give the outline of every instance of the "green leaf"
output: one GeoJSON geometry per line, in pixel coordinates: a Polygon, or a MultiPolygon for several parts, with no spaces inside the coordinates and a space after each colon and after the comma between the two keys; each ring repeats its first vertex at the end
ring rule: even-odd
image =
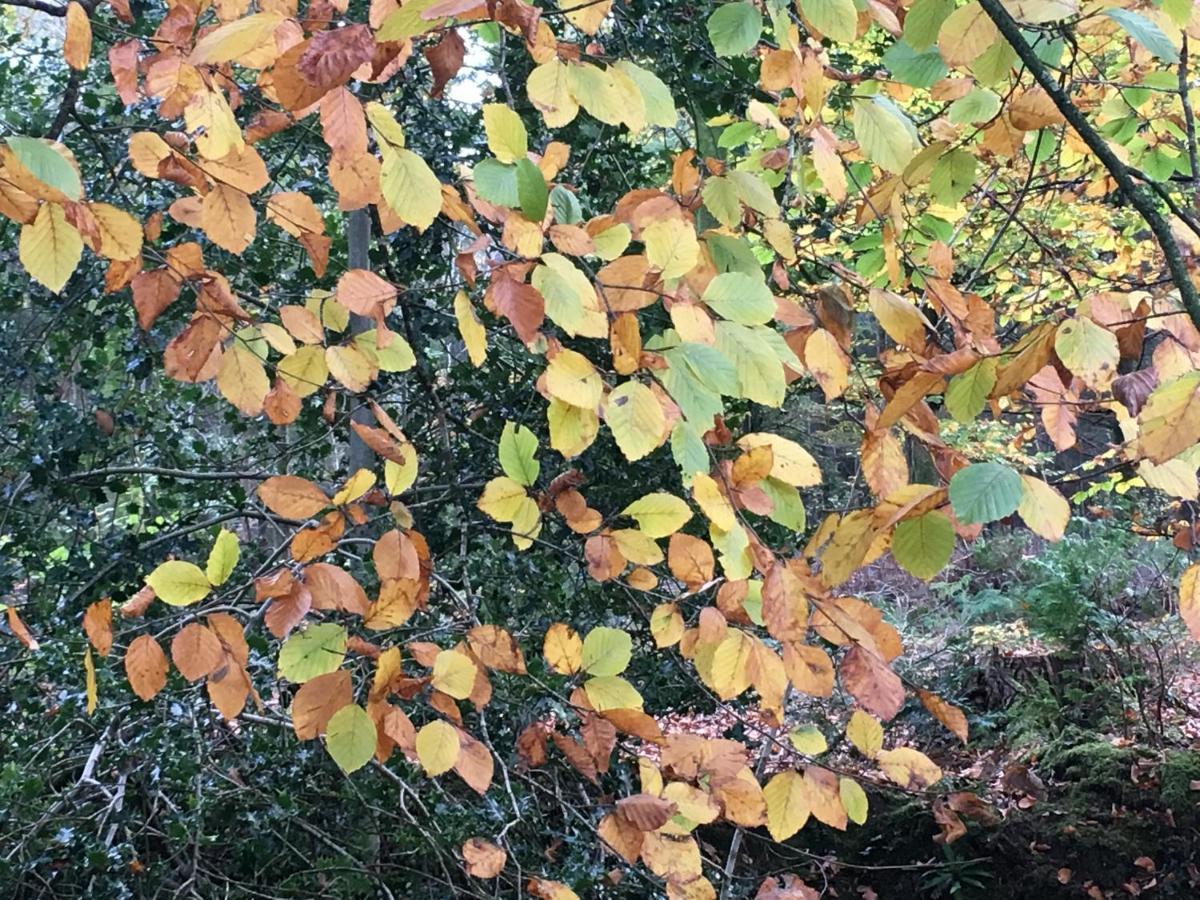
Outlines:
{"type": "Polygon", "coordinates": [[[507,421],[502,432],[499,444],[499,461],[505,474],[514,481],[524,486],[532,486],[537,479],[541,466],[535,458],[539,444],[536,437],[528,428],[507,421]]]}
{"type": "Polygon", "coordinates": [[[963,524],[981,524],[995,521],[1009,515],[1017,509],[1022,495],[1022,485],[1020,477],[1013,469],[998,463],[975,463],[957,472],[950,481],[949,495],[957,520],[963,524]]]}
{"type": "Polygon", "coordinates": [[[679,467],[685,484],[690,484],[692,476],[699,472],[708,472],[710,465],[707,450],[703,442],[702,437],[696,426],[687,421],[681,420],[674,427],[671,437],[671,446],[673,458],[679,467]]]}
{"type": "Polygon", "coordinates": [[[945,392],[945,406],[955,420],[965,424],[974,421],[986,406],[987,399],[996,383],[997,360],[993,356],[979,361],[966,371],[954,376],[950,381],[945,392]]]}
{"type": "Polygon", "coordinates": [[[857,28],[857,12],[853,0],[799,0],[799,7],[805,18],[820,32],[832,40],[840,42],[850,42],[855,39],[857,28]]]}
{"type": "Polygon", "coordinates": [[[183,606],[195,603],[207,596],[211,589],[210,583],[204,571],[194,564],[186,561],[172,560],[161,564],[145,579],[160,600],[174,606],[183,606]]]}
{"type": "Polygon", "coordinates": [[[918,53],[931,47],[935,42],[942,24],[955,7],[954,0],[918,0],[910,8],[905,18],[903,28],[903,41],[918,53]]]}
{"type": "Polygon", "coordinates": [[[510,208],[517,208],[520,204],[517,171],[517,166],[504,164],[494,159],[485,159],[475,165],[473,171],[474,186],[477,194],[489,203],[510,208]]]}
{"type": "Polygon", "coordinates": [[[730,228],[735,228],[740,222],[742,213],[736,185],[729,179],[723,176],[715,176],[707,179],[701,193],[704,205],[718,221],[730,228]]]}
{"type": "Polygon", "coordinates": [[[525,218],[534,223],[541,223],[546,213],[549,195],[547,186],[541,170],[529,159],[523,157],[516,166],[517,191],[521,209],[525,218]]]}
{"type": "Polygon", "coordinates": [[[930,177],[930,187],[935,200],[942,205],[955,206],[970,191],[975,182],[976,170],[976,157],[966,150],[954,149],[939,158],[935,164],[930,177]]]}
{"type": "Polygon", "coordinates": [[[209,582],[214,586],[218,586],[227,581],[238,561],[240,553],[238,538],[234,533],[225,529],[221,529],[214,543],[207,561],[206,576],[209,582]]]}
{"type": "Polygon", "coordinates": [[[933,511],[918,517],[904,520],[897,524],[892,539],[891,550],[898,564],[912,575],[923,580],[929,580],[942,570],[949,561],[955,544],[955,534],[953,525],[949,518],[941,512],[933,511]]]}
{"type": "Polygon", "coordinates": [[[773,509],[767,516],[774,522],[797,532],[803,532],[806,528],[806,510],[797,488],[773,477],[762,479],[759,486],[773,503],[773,509]]]}
{"type": "Polygon", "coordinates": [[[948,69],[936,48],[917,52],[905,41],[901,40],[894,43],[883,56],[882,62],[890,70],[897,81],[915,87],[925,89],[930,87],[947,74],[948,69]]]}
{"type": "Polygon", "coordinates": [[[806,756],[816,756],[824,752],[829,748],[826,738],[816,726],[809,725],[793,729],[789,734],[789,739],[795,749],[806,756]]]}
{"type": "Polygon", "coordinates": [[[557,185],[550,191],[549,202],[554,214],[555,221],[561,224],[574,224],[582,221],[583,212],[579,202],[574,193],[561,185],[557,185]]]}
{"type": "Polygon", "coordinates": [[[948,113],[948,118],[953,124],[962,125],[987,121],[993,118],[999,112],[1001,100],[998,94],[986,88],[975,87],[968,93],[951,104],[948,113]]]}
{"type": "Polygon", "coordinates": [[[328,722],[325,738],[326,749],[342,771],[349,774],[366,765],[374,755],[377,737],[375,722],[363,708],[355,704],[349,704],[336,711],[328,722]]]}
{"type": "Polygon", "coordinates": [[[1168,63],[1179,63],[1179,52],[1167,36],[1156,23],[1138,13],[1124,9],[1109,9],[1103,13],[1116,22],[1136,41],[1157,58],[1168,63]]]}
{"type": "Polygon", "coordinates": [[[614,676],[623,672],[630,662],[632,653],[632,639],[625,631],[609,627],[598,627],[591,630],[583,641],[581,668],[591,676],[614,676]]]}
{"type": "Polygon", "coordinates": [[[35,138],[22,136],[13,136],[6,139],[6,143],[19,162],[41,182],[59,191],[73,201],[82,198],[82,184],[79,174],[67,159],[48,143],[35,138]]]}
{"type": "Polygon", "coordinates": [[[301,683],[339,668],[345,656],[347,640],[347,631],[343,626],[331,623],[309,625],[302,631],[293,633],[284,643],[279,652],[278,669],[280,675],[292,682],[301,683]]]}
{"type": "Polygon", "coordinates": [[[868,158],[886,171],[900,174],[918,151],[920,144],[915,128],[907,117],[891,101],[876,95],[866,99],[855,99],[854,104],[854,132],[861,148],[868,158]]]}
{"type": "Polygon", "coordinates": [[[867,821],[868,811],[868,798],[862,787],[855,780],[845,777],[839,777],[839,792],[841,801],[849,820],[860,825],[867,821]]]}
{"type": "Polygon", "coordinates": [[[717,55],[723,57],[738,56],[748,52],[756,46],[761,35],[763,25],[761,13],[755,6],[747,2],[735,2],[721,6],[712,13],[707,22],[708,35],[717,55]]]}
{"type": "Polygon", "coordinates": [[[738,375],[739,385],[738,396],[776,408],[782,404],[786,386],[783,368],[772,345],[758,329],[730,322],[717,322],[715,328],[717,347],[733,364],[738,375]]]}
{"type": "Polygon", "coordinates": [[[626,60],[620,60],[614,67],[628,76],[637,86],[643,97],[647,124],[668,128],[674,127],[678,119],[678,113],[669,89],[663,81],[652,72],[626,60]]]}
{"type": "Polygon", "coordinates": [[[717,276],[710,281],[703,294],[702,301],[724,318],[747,325],[765,324],[773,319],[776,309],[775,300],[762,278],[738,272],[728,272],[717,276]]]}

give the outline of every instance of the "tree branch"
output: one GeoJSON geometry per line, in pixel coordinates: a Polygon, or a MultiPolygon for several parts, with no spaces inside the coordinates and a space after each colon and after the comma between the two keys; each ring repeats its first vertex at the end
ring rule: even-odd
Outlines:
{"type": "Polygon", "coordinates": [[[1144,219],[1160,245],[1173,283],[1178,290],[1183,304],[1192,322],[1200,328],[1200,300],[1168,221],[1163,216],[1154,200],[1136,184],[1130,172],[1051,75],[1022,34],[1018,25],[999,0],[980,0],[981,6],[1067,121],[1115,180],[1121,192],[1144,219]]]}
{"type": "Polygon", "coordinates": [[[148,475],[189,480],[262,480],[269,477],[266,473],[231,471],[192,471],[152,466],[114,466],[105,468],[86,471],[65,476],[61,480],[65,482],[73,482],[119,475],[148,475]]]}
{"type": "Polygon", "coordinates": [[[0,5],[4,5],[25,8],[46,13],[47,14],[58,17],[65,17],[67,8],[65,4],[61,5],[47,2],[44,0],[0,0],[0,5]]]}

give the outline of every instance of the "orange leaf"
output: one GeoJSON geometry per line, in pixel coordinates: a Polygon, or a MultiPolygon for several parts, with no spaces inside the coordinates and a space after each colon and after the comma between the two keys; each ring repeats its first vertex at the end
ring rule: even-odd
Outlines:
{"type": "Polygon", "coordinates": [[[462,852],[466,865],[467,874],[477,878],[487,879],[497,877],[505,866],[507,855],[503,849],[479,837],[472,837],[462,845],[462,852]]]}
{"type": "Polygon", "coordinates": [[[189,682],[193,682],[212,673],[221,665],[224,653],[223,647],[216,635],[203,625],[194,622],[187,625],[176,634],[171,644],[171,657],[177,669],[189,682]]]}
{"type": "Polygon", "coordinates": [[[165,686],[168,667],[167,658],[160,646],[151,635],[143,634],[136,638],[127,649],[124,660],[127,676],[134,691],[142,700],[149,701],[165,686]]]}
{"type": "Polygon", "coordinates": [[[112,615],[112,604],[110,598],[104,598],[89,605],[84,615],[83,624],[84,630],[91,644],[101,656],[108,656],[111,650],[113,638],[112,615]]]}

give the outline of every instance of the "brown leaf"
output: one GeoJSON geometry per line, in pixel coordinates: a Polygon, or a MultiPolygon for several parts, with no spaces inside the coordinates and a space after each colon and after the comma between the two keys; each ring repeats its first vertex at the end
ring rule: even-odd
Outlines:
{"type": "Polygon", "coordinates": [[[125,618],[137,618],[143,615],[157,596],[149,585],[145,585],[134,595],[123,603],[118,611],[125,618]]]}
{"type": "Polygon", "coordinates": [[[494,761],[491,753],[485,745],[464,732],[460,730],[460,752],[453,769],[477,794],[484,795],[491,783],[494,771],[494,761]]]}
{"type": "Polygon", "coordinates": [[[330,505],[330,498],[318,487],[308,480],[292,475],[283,475],[269,478],[260,484],[257,491],[260,500],[274,513],[286,518],[309,519],[330,505]]]}
{"type": "Polygon", "coordinates": [[[886,721],[891,719],[898,713],[904,702],[904,688],[899,678],[876,653],[856,645],[850,648],[841,661],[839,672],[843,686],[868,711],[886,721]]]}
{"type": "Polygon", "coordinates": [[[349,670],[343,669],[317,676],[302,684],[293,698],[291,710],[292,722],[297,738],[303,741],[313,739],[324,732],[331,717],[339,710],[353,702],[353,694],[349,670]]]}
{"type": "Polygon", "coordinates": [[[963,744],[967,744],[968,736],[968,724],[965,714],[958,708],[950,704],[934,693],[924,690],[919,690],[918,695],[922,703],[929,712],[950,731],[958,737],[963,744]]]}
{"type": "Polygon", "coordinates": [[[505,866],[507,855],[502,848],[479,837],[472,837],[462,845],[462,852],[466,865],[467,874],[477,878],[487,879],[497,877],[505,866]]]}
{"type": "Polygon", "coordinates": [[[193,622],[183,627],[173,638],[171,646],[171,657],[177,669],[189,682],[193,682],[212,673],[222,664],[224,652],[223,646],[215,634],[203,625],[193,622]]]}
{"type": "Polygon", "coordinates": [[[319,32],[313,36],[295,64],[295,70],[309,84],[323,93],[346,82],[357,68],[373,59],[375,51],[375,39],[369,27],[365,23],[319,32]]]}
{"type": "Polygon", "coordinates": [[[435,98],[441,97],[445,85],[457,74],[463,63],[466,45],[456,29],[448,29],[443,34],[442,39],[435,44],[426,46],[423,51],[431,69],[433,80],[430,95],[435,98]]]}
{"type": "Polygon", "coordinates": [[[616,808],[624,818],[643,832],[654,831],[665,825],[676,812],[676,804],[668,800],[645,793],[639,793],[617,801],[616,808]]]}
{"type": "Polygon", "coordinates": [[[159,644],[148,633],[137,637],[127,648],[124,663],[128,679],[135,693],[143,700],[147,701],[153,698],[165,686],[168,667],[168,661],[159,644]]]}
{"type": "Polygon", "coordinates": [[[575,769],[595,784],[599,782],[597,769],[590,755],[584,746],[577,741],[558,732],[554,732],[550,736],[555,744],[575,769]]]}
{"type": "Polygon", "coordinates": [[[112,604],[110,598],[104,598],[89,605],[86,610],[83,621],[83,627],[89,641],[99,654],[103,656],[108,656],[111,650],[113,638],[112,613],[112,604]]]}

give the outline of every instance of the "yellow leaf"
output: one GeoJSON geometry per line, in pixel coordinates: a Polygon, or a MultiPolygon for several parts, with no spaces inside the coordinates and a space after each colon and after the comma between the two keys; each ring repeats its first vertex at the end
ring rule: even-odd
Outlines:
{"type": "Polygon", "coordinates": [[[804,363],[822,388],[827,402],[842,395],[847,390],[849,369],[847,356],[830,333],[824,329],[817,328],[808,338],[805,344],[804,363]]]}
{"type": "Polygon", "coordinates": [[[365,104],[365,114],[373,129],[378,143],[390,150],[396,150],[403,149],[406,144],[406,139],[402,128],[393,115],[384,105],[377,101],[370,101],[365,104]]]}
{"type": "Polygon", "coordinates": [[[270,389],[270,380],[258,356],[239,343],[235,344],[222,355],[217,374],[217,386],[222,395],[241,412],[248,416],[255,416],[262,412],[264,400],[270,389]]]}
{"type": "Polygon", "coordinates": [[[468,354],[473,366],[478,367],[482,366],[486,359],[487,351],[486,331],[476,314],[472,305],[466,293],[461,290],[456,293],[454,300],[454,308],[458,329],[466,347],[468,354]]]}
{"type": "Polygon", "coordinates": [[[1180,615],[1194,640],[1200,641],[1200,564],[1196,564],[1187,569],[1181,576],[1179,594],[1180,615]]]}
{"type": "Polygon", "coordinates": [[[582,666],[582,641],[576,632],[569,626],[562,622],[552,624],[546,633],[543,646],[543,653],[550,667],[559,674],[568,675],[578,672],[582,666]]]}
{"type": "Polygon", "coordinates": [[[777,773],[762,790],[767,806],[767,828],[773,839],[780,842],[785,841],[799,831],[806,823],[811,812],[803,779],[799,773],[791,771],[777,773]]]}
{"type": "Polygon", "coordinates": [[[442,650],[436,656],[433,668],[431,682],[432,687],[456,699],[466,699],[471,693],[478,670],[469,657],[454,650],[442,650]]]}
{"type": "Polygon", "coordinates": [[[484,490],[477,503],[477,508],[495,521],[504,522],[513,522],[527,496],[525,487],[505,476],[499,476],[491,480],[485,485],[484,490]]]}
{"type": "Polygon", "coordinates": [[[650,536],[637,529],[619,529],[612,532],[611,536],[624,558],[628,561],[637,565],[656,565],[665,559],[662,551],[650,536]]]}
{"type": "Polygon", "coordinates": [[[515,163],[527,156],[527,133],[524,125],[517,113],[505,104],[497,103],[483,105],[483,117],[488,146],[497,159],[505,163],[515,163]]]}
{"type": "Polygon", "coordinates": [[[629,516],[635,519],[643,532],[653,538],[666,537],[676,532],[692,518],[692,511],[685,501],[671,494],[663,492],[655,492],[644,496],[630,504],[621,511],[621,515],[629,516]]]}
{"type": "Polygon", "coordinates": [[[183,606],[195,603],[207,596],[210,591],[211,586],[204,572],[196,565],[187,561],[172,560],[160,564],[145,580],[163,602],[176,606],[183,606]]]}
{"type": "Polygon", "coordinates": [[[402,445],[402,450],[404,461],[402,465],[390,460],[386,460],[384,466],[384,474],[385,484],[389,493],[393,496],[398,496],[408,489],[414,484],[418,474],[419,459],[415,447],[407,443],[402,445]]]}
{"type": "Polygon", "coordinates": [[[571,92],[569,73],[568,67],[554,55],[546,62],[533,69],[528,78],[526,87],[529,99],[542,113],[546,126],[550,128],[558,128],[570,123],[578,113],[578,105],[571,92]]]}
{"type": "Polygon", "coordinates": [[[66,21],[64,51],[65,60],[71,68],[81,71],[86,70],[90,57],[92,38],[92,30],[88,13],[80,3],[71,0],[67,7],[65,19],[66,21]]]}
{"type": "Polygon", "coordinates": [[[868,758],[875,758],[882,748],[883,730],[879,720],[862,710],[855,710],[852,715],[846,728],[846,737],[856,749],[868,758]]]}
{"type": "Polygon", "coordinates": [[[325,349],[325,362],[329,372],[334,378],[348,389],[356,393],[365,391],[377,375],[377,369],[366,355],[355,345],[334,345],[325,349]]]}
{"type": "Polygon", "coordinates": [[[866,821],[868,812],[868,798],[862,787],[853,779],[842,777],[839,781],[839,793],[842,805],[850,821],[861,825],[866,821]]]}
{"type": "Polygon", "coordinates": [[[692,485],[693,499],[713,524],[722,531],[729,531],[735,526],[736,520],[734,509],[714,479],[706,473],[698,473],[694,476],[692,485]]]}
{"type": "Polygon", "coordinates": [[[337,506],[346,504],[358,499],[373,487],[376,481],[376,474],[366,469],[358,469],[344,484],[340,490],[331,498],[331,505],[337,506]]]}
{"type": "Polygon", "coordinates": [[[604,410],[605,420],[624,456],[631,461],[641,459],[658,447],[666,440],[668,429],[666,418],[661,405],[649,387],[637,381],[628,381],[614,389],[606,398],[604,410]]]}
{"type": "Polygon", "coordinates": [[[406,223],[413,226],[419,231],[423,231],[431,225],[441,210],[441,184],[437,177],[422,158],[406,149],[393,149],[386,152],[380,175],[380,187],[387,205],[406,223]]]}
{"type": "Polygon", "coordinates": [[[188,60],[194,65],[229,62],[274,42],[273,37],[275,29],[284,21],[283,16],[277,13],[256,13],[227,23],[213,30],[197,41],[188,60]]]}
{"type": "Polygon", "coordinates": [[[571,405],[556,398],[552,398],[547,409],[547,416],[551,447],[568,459],[582,453],[594,442],[599,430],[599,417],[594,410],[571,405]]]}
{"type": "Polygon", "coordinates": [[[1088,386],[1097,391],[1103,391],[1109,387],[1117,374],[1120,352],[1116,335],[1088,318],[1078,317],[1067,320],[1060,325],[1055,336],[1055,351],[1062,363],[1088,386]]]}
{"type": "Polygon", "coordinates": [[[589,679],[583,685],[589,701],[598,713],[613,709],[642,709],[643,701],[641,696],[629,682],[618,676],[602,676],[589,679]]]}
{"type": "Polygon", "coordinates": [[[598,676],[615,676],[625,670],[631,660],[632,644],[630,636],[622,630],[604,626],[595,628],[589,632],[582,644],[581,667],[588,674],[598,676]]]}
{"type": "Polygon", "coordinates": [[[188,131],[197,134],[195,141],[198,151],[205,159],[219,160],[236,151],[240,152],[245,146],[244,136],[224,95],[220,90],[202,88],[193,94],[184,111],[184,122],[188,131]]]}
{"type": "Polygon", "coordinates": [[[91,203],[89,208],[96,222],[99,236],[97,250],[100,255],[113,260],[134,260],[142,250],[143,234],[142,227],[133,216],[111,205],[102,203],[91,203]]]}
{"type": "Polygon", "coordinates": [[[1022,496],[1017,511],[1021,518],[1033,532],[1050,541],[1058,541],[1063,537],[1070,518],[1070,506],[1067,500],[1053,487],[1040,479],[1027,475],[1022,475],[1022,496]]]}
{"type": "Polygon", "coordinates": [[[646,257],[652,267],[660,270],[663,280],[669,280],[684,275],[695,266],[699,255],[699,248],[694,229],[690,223],[678,218],[672,218],[655,222],[647,226],[642,233],[646,257]]]}
{"type": "Polygon", "coordinates": [[[546,371],[546,388],[552,396],[572,406],[588,409],[595,409],[599,404],[602,396],[603,386],[599,373],[588,359],[576,351],[561,348],[550,361],[546,371]]]}
{"type": "Polygon", "coordinates": [[[19,241],[19,259],[31,277],[55,294],[60,292],[74,271],[82,255],[83,243],[79,233],[67,220],[62,207],[53,203],[43,203],[32,223],[22,226],[19,241]]]}
{"type": "Polygon", "coordinates": [[[537,502],[534,498],[527,496],[522,499],[512,520],[511,532],[513,541],[518,550],[525,550],[532,546],[533,540],[540,534],[541,526],[541,515],[537,502]]]}
{"type": "Polygon", "coordinates": [[[937,39],[938,48],[947,65],[957,67],[968,66],[987,51],[999,38],[998,29],[978,2],[972,2],[953,11],[941,25],[937,39]]]}
{"type": "Polygon", "coordinates": [[[819,465],[809,452],[794,441],[769,433],[758,432],[745,435],[737,441],[740,448],[747,451],[759,446],[769,446],[772,451],[772,465],[770,476],[794,487],[809,487],[819,485],[822,479],[819,465]]]}
{"type": "Polygon", "coordinates": [[[219,586],[227,581],[238,561],[240,554],[239,542],[236,534],[226,529],[221,529],[214,543],[209,555],[206,566],[206,575],[208,582],[214,586],[219,586]]]}
{"type": "Polygon", "coordinates": [[[651,614],[650,621],[651,633],[655,640],[656,646],[660,649],[671,646],[678,643],[684,632],[685,624],[681,613],[675,603],[664,603],[658,605],[651,614]]]}
{"type": "Polygon", "coordinates": [[[876,758],[881,768],[890,779],[902,787],[920,790],[938,782],[942,776],[942,770],[922,753],[912,748],[902,747],[881,751],[876,758]]]}
{"type": "Polygon", "coordinates": [[[330,373],[326,361],[325,347],[317,346],[303,346],[279,361],[276,367],[279,377],[300,397],[306,397],[320,390],[325,384],[330,373]]]}
{"type": "Polygon", "coordinates": [[[436,720],[422,727],[416,734],[415,747],[419,762],[429,776],[437,776],[450,770],[458,760],[460,752],[460,740],[457,730],[446,721],[436,720]]]}
{"type": "Polygon", "coordinates": [[[94,661],[91,651],[91,646],[87,645],[85,649],[84,662],[86,685],[86,711],[89,717],[93,714],[97,706],[98,698],[97,682],[94,661]]]}
{"type": "Polygon", "coordinates": [[[919,350],[926,345],[926,328],[932,330],[932,326],[923,314],[914,304],[894,293],[873,288],[870,292],[870,306],[884,331],[897,343],[910,349],[919,350]]]}

